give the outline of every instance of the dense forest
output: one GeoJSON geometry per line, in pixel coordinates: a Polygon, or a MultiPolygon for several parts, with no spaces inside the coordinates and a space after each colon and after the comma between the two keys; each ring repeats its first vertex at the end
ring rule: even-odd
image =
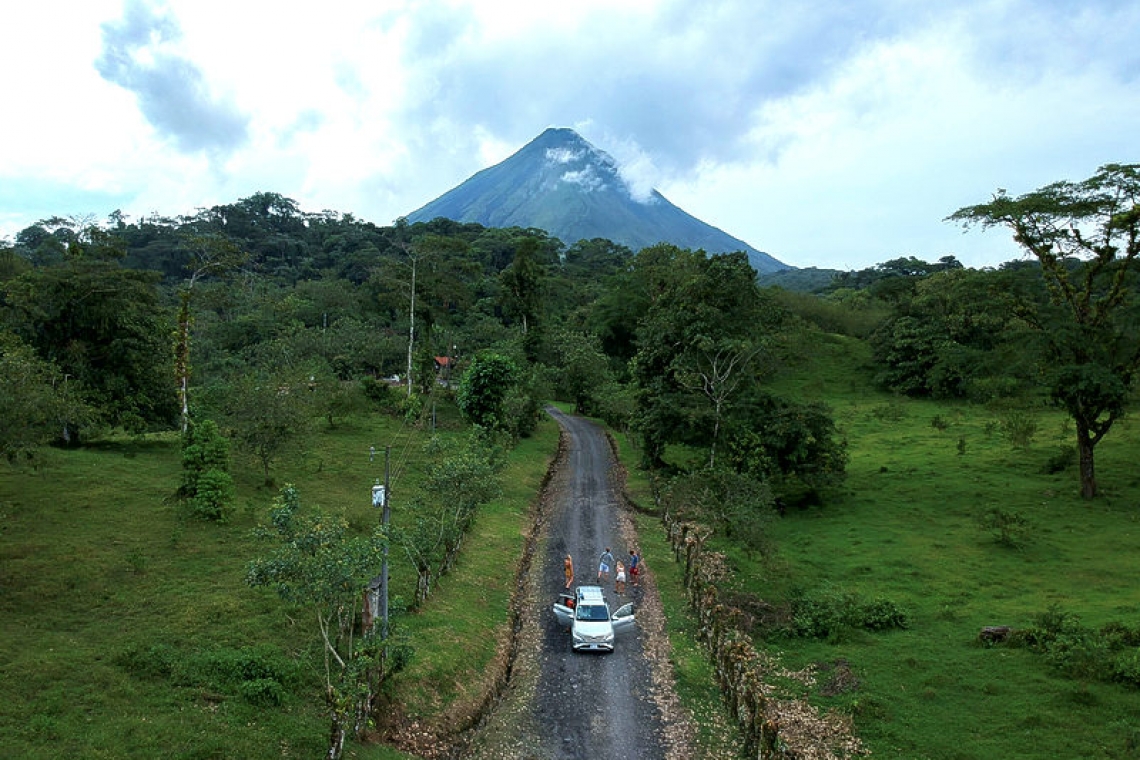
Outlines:
{"type": "Polygon", "coordinates": [[[354,403],[386,403],[402,414],[418,414],[443,379],[449,389],[482,353],[498,354],[501,398],[490,416],[473,401],[470,420],[525,437],[546,398],[563,399],[641,437],[646,466],[661,467],[666,445],[679,444],[705,450],[707,466],[764,482],[778,503],[816,501],[843,476],[845,450],[827,409],[767,393],[764,378],[812,347],[812,330],[845,334],[871,343],[878,382],[899,394],[988,402],[1039,397],[1062,405],[1074,419],[1083,495],[1097,494],[1092,450],[1126,408],[1140,356],[1136,258],[1138,250],[1137,166],[1108,165],[1084,183],[1057,183],[1015,200],[999,193],[991,203],[958,210],[952,221],[1009,227],[1029,255],[994,269],[970,270],[948,255],[931,264],[910,256],[862,270],[836,273],[809,292],[762,286],[742,254],[711,256],[662,243],[636,252],[601,238],[566,245],[537,229],[490,229],[446,220],[381,227],[338,212],[308,213],[280,194],[263,193],[178,218],[50,218],[25,229],[0,249],[1,449],[10,461],[31,455],[42,443],[73,444],[110,427],[136,432],[189,425],[194,417],[219,420],[234,441],[258,454],[268,480],[275,447],[286,445],[307,415],[350,415],[354,403]]]}

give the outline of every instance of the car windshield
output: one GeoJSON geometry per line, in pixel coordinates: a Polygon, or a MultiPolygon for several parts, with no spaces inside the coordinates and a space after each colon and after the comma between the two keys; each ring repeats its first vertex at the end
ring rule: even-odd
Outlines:
{"type": "Polygon", "coordinates": [[[608,620],[608,616],[606,607],[598,605],[581,605],[577,611],[577,619],[584,621],[603,621],[608,620]]]}

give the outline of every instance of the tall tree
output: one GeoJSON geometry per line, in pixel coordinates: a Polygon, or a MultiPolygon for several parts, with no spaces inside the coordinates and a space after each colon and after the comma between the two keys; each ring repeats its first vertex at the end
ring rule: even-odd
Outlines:
{"type": "Polygon", "coordinates": [[[501,274],[503,307],[506,314],[520,320],[524,337],[538,320],[542,308],[543,284],[544,276],[541,264],[538,259],[539,243],[534,237],[524,237],[518,242],[513,261],[501,274]]]}
{"type": "Polygon", "coordinates": [[[191,328],[193,319],[191,305],[195,286],[199,280],[210,275],[220,274],[240,266],[247,259],[238,246],[223,235],[215,234],[191,234],[185,238],[184,245],[190,255],[189,274],[179,291],[179,305],[175,346],[175,370],[181,419],[181,432],[186,435],[190,422],[189,399],[189,385],[191,372],[190,357],[191,328]]]}
{"type": "Polygon", "coordinates": [[[646,270],[634,280],[643,292],[630,298],[648,305],[637,325],[637,350],[631,370],[638,389],[639,422],[648,463],[657,464],[666,444],[681,442],[708,447],[713,461],[721,424],[734,396],[756,382],[752,359],[757,355],[766,318],[754,271],[743,254],[729,254],[706,257],[703,252],[692,252],[665,245],[642,249],[633,266],[646,270]]]}
{"type": "Polygon", "coordinates": [[[1093,450],[1124,412],[1126,401],[1140,363],[1140,272],[1136,269],[1140,250],[1140,165],[1107,164],[1082,182],[1059,181],[1016,198],[999,189],[989,203],[961,208],[947,219],[970,225],[1009,227],[1016,242],[1039,262],[1053,309],[1044,311],[1039,325],[1044,332],[1049,352],[1053,397],[1067,409],[1075,424],[1080,465],[1081,495],[1091,499],[1098,493],[1093,450]]]}

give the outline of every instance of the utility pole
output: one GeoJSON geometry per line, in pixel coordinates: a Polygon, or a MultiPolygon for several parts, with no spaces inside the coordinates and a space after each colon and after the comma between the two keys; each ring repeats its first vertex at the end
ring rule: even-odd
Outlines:
{"type": "MultiPolygon", "coordinates": [[[[381,598],[382,638],[386,641],[389,631],[389,579],[388,556],[389,551],[387,539],[382,550],[381,587],[381,598]]],[[[387,536],[390,522],[389,488],[390,468],[390,455],[391,445],[385,447],[385,465],[382,519],[382,524],[385,536],[387,536]]]]}
{"type": "MultiPolygon", "coordinates": [[[[381,622],[381,634],[383,639],[387,639],[389,627],[389,597],[388,544],[386,539],[382,551],[382,562],[380,575],[373,578],[369,585],[368,604],[370,614],[365,624],[370,627],[375,625],[376,611],[379,610],[381,622]]],[[[378,477],[371,489],[373,508],[381,508],[381,525],[386,538],[390,522],[389,490],[391,446],[385,446],[385,469],[383,486],[378,477]]]]}

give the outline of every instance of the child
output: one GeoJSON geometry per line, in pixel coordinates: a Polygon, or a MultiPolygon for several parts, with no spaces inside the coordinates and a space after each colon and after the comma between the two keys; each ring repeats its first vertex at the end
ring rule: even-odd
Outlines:
{"type": "Polygon", "coordinates": [[[619,561],[616,564],[615,587],[615,592],[620,595],[625,593],[626,576],[625,565],[619,561]]]}

